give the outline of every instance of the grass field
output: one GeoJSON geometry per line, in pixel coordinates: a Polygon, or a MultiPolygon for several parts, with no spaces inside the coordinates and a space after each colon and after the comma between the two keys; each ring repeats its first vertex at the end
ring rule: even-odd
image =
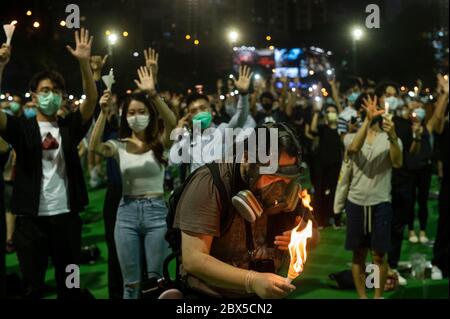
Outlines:
{"type": "MultiPolygon", "coordinates": [[[[326,229],[321,232],[321,242],[317,249],[309,254],[304,273],[295,283],[298,288],[290,297],[297,299],[353,299],[357,297],[355,291],[348,291],[338,290],[333,281],[328,278],[329,274],[348,269],[351,258],[351,253],[344,250],[345,229],[336,230],[332,229],[326,229]]],[[[83,220],[85,223],[83,227],[83,245],[96,244],[101,252],[101,256],[95,264],[81,266],[81,284],[83,288],[88,288],[96,298],[103,299],[108,298],[107,281],[107,251],[104,236],[104,229],[102,215],[103,202],[105,190],[89,191],[90,204],[82,215],[83,220]]],[[[397,290],[386,294],[386,298],[400,299],[405,298],[449,298],[449,280],[435,281],[428,280],[420,281],[408,278],[408,285],[397,290]]],[[[402,261],[408,261],[413,253],[422,253],[427,256],[427,260],[431,260],[432,250],[432,245],[411,244],[405,239],[402,252],[402,261]]],[[[435,235],[437,219],[437,200],[430,200],[429,235],[430,239],[434,239],[435,235]]],[[[7,273],[19,272],[18,263],[15,254],[9,254],[7,258],[7,273]]],[[[49,286],[55,286],[53,269],[49,268],[47,275],[47,282],[49,286]]],[[[49,293],[47,298],[55,298],[55,294],[49,293]]],[[[437,185],[433,182],[435,190],[437,185]]]]}

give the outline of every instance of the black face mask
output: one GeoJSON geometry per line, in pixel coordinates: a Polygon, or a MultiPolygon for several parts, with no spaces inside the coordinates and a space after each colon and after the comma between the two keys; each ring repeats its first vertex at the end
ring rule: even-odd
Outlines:
{"type": "Polygon", "coordinates": [[[261,107],[263,107],[265,111],[271,111],[273,106],[273,104],[271,103],[265,103],[261,105],[263,106],[261,107]]]}

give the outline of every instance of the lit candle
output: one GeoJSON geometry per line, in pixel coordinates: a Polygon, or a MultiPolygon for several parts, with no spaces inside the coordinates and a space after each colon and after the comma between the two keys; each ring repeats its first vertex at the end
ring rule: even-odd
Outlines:
{"type": "Polygon", "coordinates": [[[387,102],[385,102],[385,114],[389,114],[389,103],[387,102]]]}
{"type": "Polygon", "coordinates": [[[6,24],[3,26],[7,40],[6,43],[9,46],[11,43],[12,37],[15,30],[15,26],[17,23],[16,19],[9,24],[6,24]]]}

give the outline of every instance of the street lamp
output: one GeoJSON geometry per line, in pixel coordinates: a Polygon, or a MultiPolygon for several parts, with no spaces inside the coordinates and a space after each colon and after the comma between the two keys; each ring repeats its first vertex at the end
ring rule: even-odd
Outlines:
{"type": "Polygon", "coordinates": [[[228,38],[231,43],[233,43],[237,42],[240,36],[238,32],[239,31],[233,30],[228,33],[228,38]]]}
{"type": "Polygon", "coordinates": [[[352,31],[351,33],[352,37],[352,42],[353,62],[353,71],[356,75],[358,73],[357,48],[357,42],[361,40],[363,38],[364,34],[363,30],[361,28],[357,27],[355,27],[352,31]]]}
{"type": "Polygon", "coordinates": [[[109,35],[107,35],[108,49],[108,53],[111,58],[111,61],[110,61],[112,64],[113,52],[113,47],[117,42],[119,38],[116,33],[109,33],[109,35]]]}

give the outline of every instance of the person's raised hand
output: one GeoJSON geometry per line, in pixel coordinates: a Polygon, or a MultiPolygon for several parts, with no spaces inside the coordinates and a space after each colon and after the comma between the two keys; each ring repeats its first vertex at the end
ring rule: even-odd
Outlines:
{"type": "Polygon", "coordinates": [[[254,273],[250,281],[250,287],[252,291],[262,299],[281,299],[286,297],[296,289],[294,285],[287,283],[285,278],[271,273],[254,273]]]}
{"type": "Polygon", "coordinates": [[[374,118],[385,113],[385,110],[379,110],[377,109],[378,103],[378,99],[375,95],[375,98],[373,99],[369,96],[366,100],[366,98],[363,99],[363,103],[362,107],[366,112],[367,116],[366,117],[369,122],[372,122],[374,118]]]}
{"type": "Polygon", "coordinates": [[[139,80],[135,80],[137,87],[141,90],[152,94],[153,93],[155,92],[155,83],[152,72],[151,70],[145,67],[141,67],[136,71],[138,72],[139,80]]]}
{"type": "Polygon", "coordinates": [[[383,131],[387,133],[391,139],[396,140],[397,138],[396,132],[395,129],[395,125],[391,118],[388,116],[384,116],[382,127],[383,131]]]}
{"type": "Polygon", "coordinates": [[[439,87],[440,87],[444,94],[449,94],[449,79],[448,75],[446,75],[438,74],[437,77],[439,87]]]}
{"type": "Polygon", "coordinates": [[[184,116],[178,121],[177,128],[185,128],[189,127],[191,119],[191,114],[189,113],[184,116]]]}
{"type": "Polygon", "coordinates": [[[417,137],[421,137],[423,133],[423,127],[420,122],[421,121],[414,121],[412,125],[412,130],[415,136],[417,137]]]}
{"type": "Polygon", "coordinates": [[[90,60],[91,68],[93,72],[101,72],[101,71],[106,63],[106,61],[108,57],[108,55],[103,56],[105,57],[97,56],[92,56],[90,60]]]}
{"type": "Polygon", "coordinates": [[[240,94],[247,94],[249,90],[250,85],[253,74],[248,66],[240,66],[239,75],[239,76],[238,80],[234,83],[236,87],[240,94]]]}
{"type": "Polygon", "coordinates": [[[153,48],[149,48],[145,50],[144,49],[145,63],[146,67],[150,70],[151,70],[154,75],[156,75],[158,74],[159,66],[159,53],[157,53],[153,48]]]}
{"type": "Polygon", "coordinates": [[[1,69],[9,62],[11,54],[11,47],[8,45],[4,43],[0,48],[0,69],[1,69]]]}
{"type": "Polygon", "coordinates": [[[81,28],[80,32],[76,31],[75,32],[75,40],[76,46],[75,51],[71,46],[67,45],[66,47],[71,54],[80,61],[89,61],[89,60],[91,56],[91,52],[92,46],[93,38],[94,37],[89,35],[89,31],[87,29],[81,28]]]}
{"type": "Polygon", "coordinates": [[[105,90],[103,95],[102,96],[99,101],[99,104],[103,112],[107,113],[109,110],[112,104],[112,98],[111,91],[107,90],[105,90]]]}

